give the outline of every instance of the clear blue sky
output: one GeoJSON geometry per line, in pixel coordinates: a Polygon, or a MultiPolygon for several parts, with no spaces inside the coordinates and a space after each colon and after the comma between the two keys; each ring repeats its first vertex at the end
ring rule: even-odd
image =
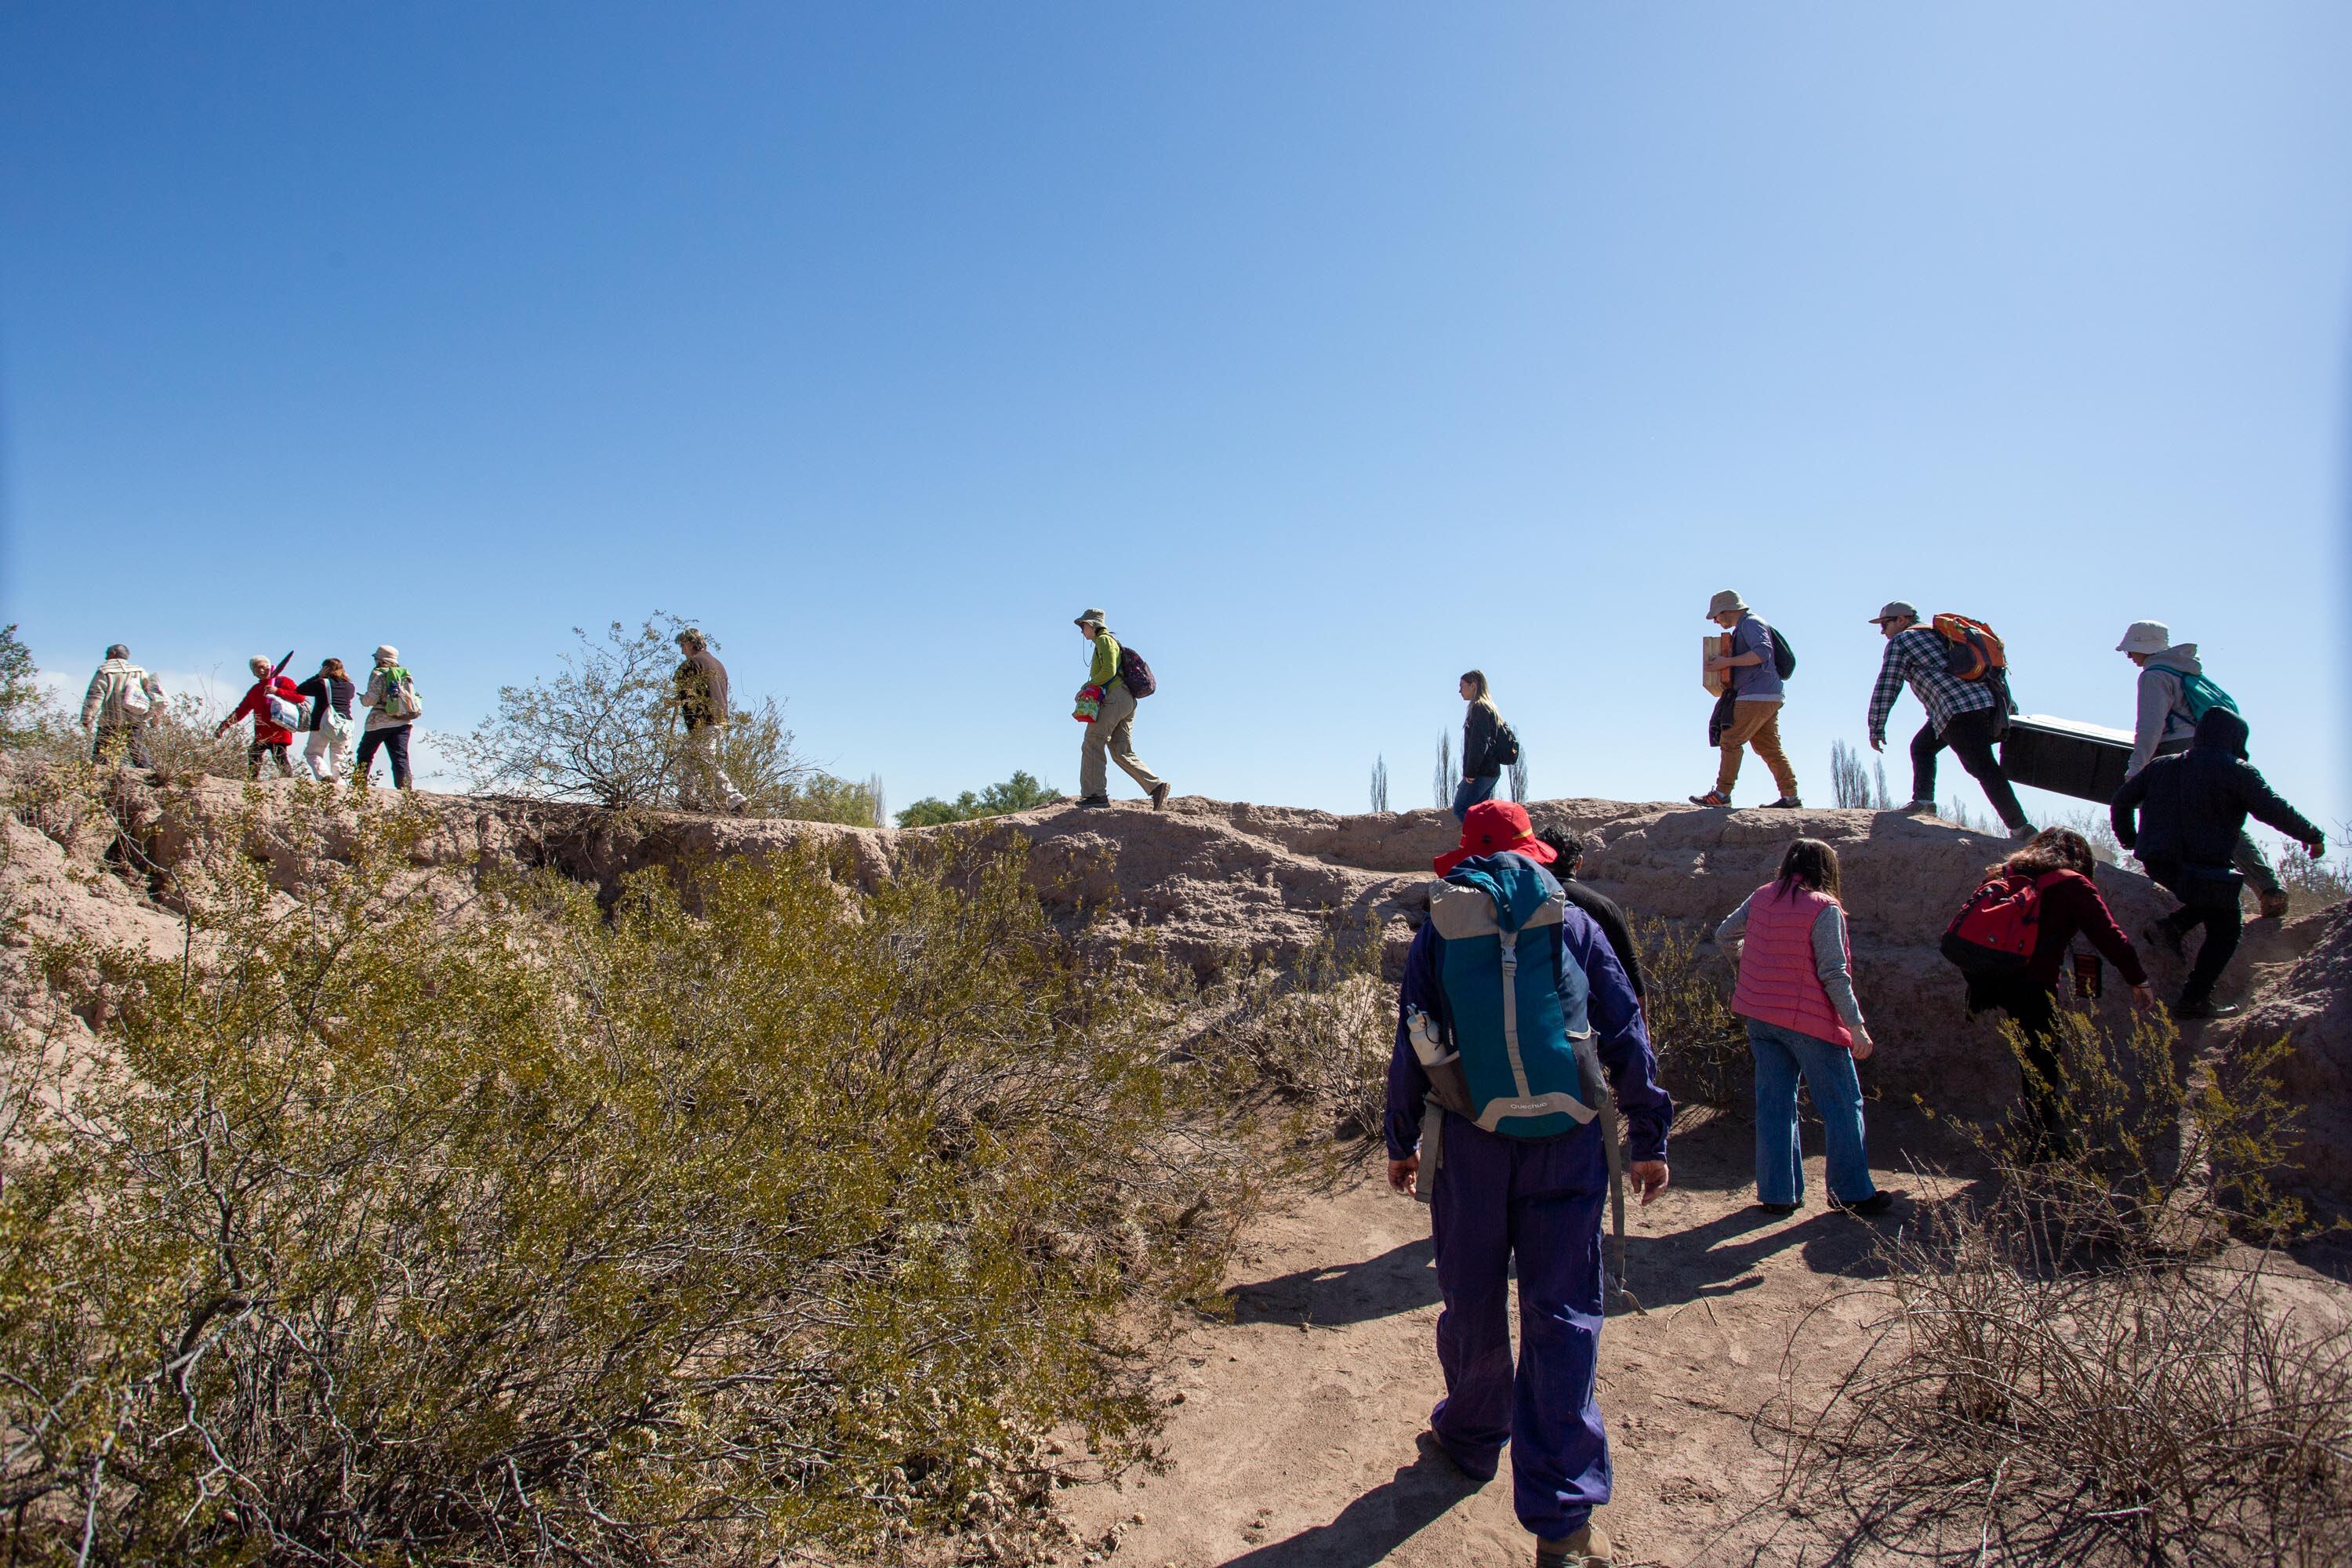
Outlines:
{"type": "Polygon", "coordinates": [[[1376,753],[1418,805],[1460,669],[1481,664],[1528,747],[1538,795],[1681,795],[1711,781],[1694,651],[1710,592],[1738,586],[1803,655],[1785,724],[1809,798],[1826,803],[1831,741],[1857,741],[1880,643],[1864,618],[1890,595],[1983,616],[2008,635],[2027,709],[2127,723],[2133,671],[2111,647],[2134,617],[2167,619],[2249,712],[2260,763],[2315,816],[2352,819],[2344,673],[2352,492],[2352,8],[2340,4],[1892,5],[129,5],[19,0],[0,11],[0,387],[6,530],[0,610],[76,686],[112,639],[163,671],[236,670],[249,651],[362,658],[379,639],[401,645],[439,728],[464,728],[505,682],[551,669],[572,626],[677,611],[719,637],[739,690],[782,695],[808,752],[908,801],[1029,771],[1076,784],[1076,611],[1100,603],[1160,672],[1138,739],[1179,792],[1360,810],[1376,753]]]}

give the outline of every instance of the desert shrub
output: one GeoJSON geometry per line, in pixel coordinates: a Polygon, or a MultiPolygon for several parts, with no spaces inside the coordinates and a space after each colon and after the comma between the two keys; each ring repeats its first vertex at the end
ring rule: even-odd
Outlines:
{"type": "Polygon", "coordinates": [[[19,636],[17,624],[11,623],[0,628],[0,746],[15,748],[36,737],[58,722],[58,718],[45,689],[37,681],[37,667],[31,652],[19,636]]]}
{"type": "Polygon", "coordinates": [[[690,913],[676,884],[640,878],[607,916],[584,888],[490,877],[458,908],[405,879],[410,816],[368,800],[353,830],[326,790],[302,789],[285,817],[217,835],[184,875],[190,942],[175,960],[70,944],[39,950],[44,973],[100,1034],[69,1062],[47,1028],[11,1027],[0,1068],[0,1525],[13,1563],[772,1563],[780,1551],[873,1552],[904,1531],[999,1530],[1034,1512],[1056,1464],[1041,1435],[1076,1429],[1109,1459],[1137,1453],[1153,1422],[1133,1353],[1166,1306],[1204,1298],[1253,1189],[1235,1084],[1166,1048],[1180,1002],[1132,965],[1087,964],[1046,922],[1013,860],[911,868],[867,892],[840,882],[816,850],[698,868],[690,913]],[[265,831],[308,858],[289,900],[245,847],[265,831]]]}
{"type": "Polygon", "coordinates": [[[896,822],[901,827],[930,826],[1027,811],[1055,803],[1061,796],[1054,787],[1017,769],[1008,779],[977,793],[966,789],[952,802],[927,796],[897,814],[896,822]]]}
{"type": "Polygon", "coordinates": [[[2261,1177],[2277,1165],[2294,1122],[2278,1088],[2279,1047],[2247,1049],[2186,1088],[2174,1079],[2175,1029],[2159,1016],[2109,1032],[2080,1014],[2061,1015],[2077,1147],[2052,1160],[2014,1123],[1980,1137],[1992,1175],[1979,1194],[1931,1205],[1880,1247],[1887,1278],[1863,1294],[1881,1310],[1863,1352],[1823,1398],[1796,1393],[1808,1328],[1791,1336],[1783,1492],[1842,1561],[1882,1552],[1922,1562],[2105,1564],[2336,1562],[2352,1549],[2352,1330],[2337,1316],[2296,1309],[2270,1282],[2265,1253],[2225,1243],[2230,1228],[2277,1236],[2297,1220],[2261,1177]]]}
{"type": "MultiPolygon", "coordinates": [[[[562,658],[558,675],[500,689],[494,711],[452,747],[473,788],[540,798],[584,801],[616,809],[677,807],[693,767],[671,680],[680,659],[674,640],[687,622],[657,612],[633,632],[614,621],[600,640],[574,627],[578,647],[562,658]]],[[[755,814],[878,825],[879,782],[861,785],[834,778],[800,759],[779,702],[771,698],[736,700],[719,742],[719,765],[755,814]]]]}
{"type": "Polygon", "coordinates": [[[1636,918],[1632,923],[1642,963],[1646,991],[1643,1010],[1664,1085],[1678,1100],[1721,1106],[1745,1105],[1752,1097],[1753,1067],[1743,1024],[1731,1011],[1723,956],[1696,931],[1661,919],[1636,918]]]}
{"type": "Polygon", "coordinates": [[[1266,1085],[1328,1126],[1343,1140],[1375,1138],[1381,1131],[1396,1021],[1395,990],[1381,974],[1381,946],[1370,931],[1335,931],[1293,960],[1234,958],[1226,963],[1198,1001],[1192,1048],[1231,1064],[1234,1078],[1266,1085]]]}
{"type": "Polygon", "coordinates": [[[2306,910],[2329,906],[2352,897],[2352,849],[2347,849],[2347,837],[2352,837],[2352,825],[2337,822],[2334,835],[2335,853],[2315,860],[2298,846],[2281,844],[2273,860],[2282,885],[2294,902],[2306,910]]]}

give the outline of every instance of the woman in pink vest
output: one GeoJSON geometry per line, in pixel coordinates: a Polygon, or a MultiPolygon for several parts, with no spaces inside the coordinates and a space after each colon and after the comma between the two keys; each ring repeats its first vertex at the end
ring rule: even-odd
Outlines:
{"type": "Polygon", "coordinates": [[[1864,1215],[1882,1214],[1893,1201],[1874,1184],[1865,1148],[1862,1093],[1854,1064],[1871,1055],[1872,1043],[1853,988],[1845,914],[1840,902],[1837,853],[1823,841],[1801,837],[1784,853],[1778,879],[1757,889],[1716,931],[1718,942],[1738,943],[1738,980],[1731,1009],[1745,1019],[1755,1066],[1758,1205],[1773,1214],[1789,1214],[1802,1205],[1803,1176],[1795,1095],[1801,1075],[1824,1122],[1830,1207],[1864,1215]]]}

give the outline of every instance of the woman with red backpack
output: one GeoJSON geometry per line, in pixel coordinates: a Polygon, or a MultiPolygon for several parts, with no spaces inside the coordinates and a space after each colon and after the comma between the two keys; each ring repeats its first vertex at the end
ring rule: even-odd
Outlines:
{"type": "Polygon", "coordinates": [[[1719,943],[1738,942],[1738,979],[1731,1010],[1745,1019],[1755,1066],[1758,1206],[1780,1215],[1802,1206],[1803,1175],[1795,1094],[1801,1076],[1823,1121],[1827,1151],[1826,1175],[1831,1208],[1864,1215],[1878,1215],[1891,1206],[1893,1195],[1876,1188],[1870,1172],[1864,1125],[1862,1091],[1854,1064],[1874,1048],[1851,983],[1851,956],[1835,849],[1822,840],[1800,837],[1784,852],[1778,878],[1755,890],[1716,931],[1719,943]]]}
{"type": "Polygon", "coordinates": [[[2115,965],[2132,989],[2134,1005],[2148,1009],[2156,1001],[2143,964],[2093,880],[2096,862],[2085,837],[2070,828],[2044,828],[2016,853],[1991,868],[1948,932],[1943,949],[1968,978],[1968,1006],[1971,1015],[1999,1007],[2016,1023],[2023,1037],[2023,1092],[2026,1115],[2038,1151],[2045,1156],[2063,1155],[2072,1147],[2063,1068],[2055,1047],[2057,992],[2069,952],[2078,933],[2115,965]]]}

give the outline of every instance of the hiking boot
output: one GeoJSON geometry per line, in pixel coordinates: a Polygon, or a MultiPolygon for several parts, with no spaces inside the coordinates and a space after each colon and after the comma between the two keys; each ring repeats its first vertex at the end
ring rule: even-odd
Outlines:
{"type": "Polygon", "coordinates": [[[1107,795],[1093,795],[1080,797],[1076,804],[1079,808],[1090,808],[1108,807],[1111,804],[1107,795]]]}
{"type": "Polygon", "coordinates": [[[1693,795],[1688,798],[1693,805],[1706,807],[1727,807],[1730,804],[1728,798],[1719,792],[1711,790],[1704,795],[1693,795]]]}
{"type": "Polygon", "coordinates": [[[2180,1021],[2197,1021],[2223,1019],[2234,1016],[2243,1010],[2239,1005],[2215,1002],[2210,997],[2193,997],[2185,994],[2172,1009],[2173,1017],[2180,1021]]]}
{"type": "Polygon", "coordinates": [[[1565,1539],[1553,1541],[1538,1538],[1536,1556],[1537,1568],[1614,1568],[1613,1546],[1600,1527],[1589,1523],[1565,1539]]]}
{"type": "Polygon", "coordinates": [[[2183,937],[2179,930],[2160,920],[2149,923],[2141,933],[2143,941],[2176,959],[2185,960],[2186,955],[2183,937]]]}
{"type": "Polygon", "coordinates": [[[2288,915],[2291,908],[2289,896],[2284,890],[2259,893],[2259,918],[2279,920],[2284,921],[2288,915]]]}
{"type": "Polygon", "coordinates": [[[1915,816],[1931,816],[1937,815],[1937,807],[1934,800],[1922,800],[1915,799],[1899,808],[1902,814],[1915,816]]]}
{"type": "Polygon", "coordinates": [[[1832,1197],[1829,1204],[1831,1210],[1864,1217],[1870,1217],[1884,1214],[1893,1206],[1895,1194],[1885,1189],[1873,1194],[1869,1198],[1849,1203],[1832,1197]]]}
{"type": "Polygon", "coordinates": [[[1154,811],[1164,811],[1171,793],[1171,787],[1165,781],[1154,785],[1149,795],[1154,811]]]}
{"type": "Polygon", "coordinates": [[[1799,809],[1802,807],[1802,802],[1799,797],[1792,795],[1784,795],[1766,805],[1765,809],[1799,809]]]}

